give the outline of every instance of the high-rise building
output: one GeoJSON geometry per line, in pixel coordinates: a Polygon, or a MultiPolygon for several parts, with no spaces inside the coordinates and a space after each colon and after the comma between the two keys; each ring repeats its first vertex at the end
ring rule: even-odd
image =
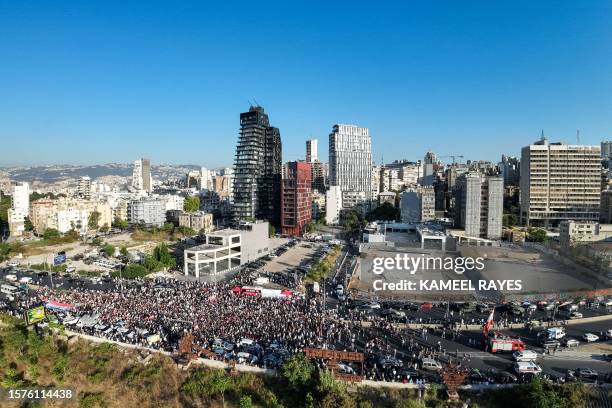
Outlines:
{"type": "Polygon", "coordinates": [[[91,178],[87,176],[83,176],[78,180],[77,189],[77,195],[82,198],[86,199],[90,199],[91,197],[92,185],[91,178]]]}
{"type": "Polygon", "coordinates": [[[318,140],[316,139],[311,139],[306,141],[306,161],[310,163],[314,162],[318,160],[318,140]]]}
{"type": "Polygon", "coordinates": [[[612,189],[607,189],[602,191],[601,195],[600,206],[600,217],[599,221],[604,224],[612,224],[612,189]]]}
{"type": "Polygon", "coordinates": [[[235,160],[233,216],[236,220],[245,219],[264,219],[276,226],[280,226],[280,198],[282,163],[282,148],[280,134],[278,128],[270,126],[269,119],[263,108],[258,106],[251,106],[248,112],[241,113],[240,118],[241,129],[237,147],[235,160]]]}
{"type": "Polygon", "coordinates": [[[499,162],[498,166],[504,179],[504,184],[507,186],[512,186],[510,185],[518,186],[520,178],[520,163],[518,158],[509,156],[502,155],[501,161],[499,162]]]}
{"type": "Polygon", "coordinates": [[[434,188],[431,186],[419,186],[415,188],[409,188],[401,194],[400,206],[401,212],[401,221],[407,223],[414,223],[430,221],[435,219],[435,197],[434,188]]]}
{"type": "Polygon", "coordinates": [[[25,230],[25,218],[29,216],[29,212],[30,202],[29,198],[30,194],[29,185],[27,182],[14,182],[11,187],[12,192],[11,199],[11,206],[8,210],[8,214],[9,231],[12,236],[22,236],[25,230]]]}
{"type": "Polygon", "coordinates": [[[433,185],[435,178],[435,166],[437,163],[437,157],[433,152],[429,151],[424,156],[423,164],[422,177],[420,181],[420,185],[433,185]]]}
{"type": "MultiPolygon", "coordinates": [[[[372,164],[371,141],[368,129],[351,125],[335,124],[329,136],[329,180],[330,186],[338,186],[344,195],[346,194],[352,197],[363,197],[366,208],[372,193],[372,164]]],[[[355,201],[351,199],[342,202],[351,206],[355,201]]]]}
{"type": "Polygon", "coordinates": [[[282,234],[286,235],[299,236],[304,232],[304,228],[312,219],[311,163],[302,161],[293,161],[285,164],[283,172],[282,187],[282,199],[281,228],[282,234]]]}
{"type": "Polygon", "coordinates": [[[200,178],[199,189],[202,190],[211,190],[213,186],[212,185],[213,183],[214,171],[208,169],[204,167],[202,167],[200,171],[200,178]]]}
{"type": "Polygon", "coordinates": [[[602,141],[601,144],[601,158],[605,160],[612,160],[612,141],[602,141]]]}
{"type": "Polygon", "coordinates": [[[456,188],[457,193],[456,204],[457,226],[465,229],[465,235],[471,237],[480,237],[497,240],[501,238],[503,211],[503,177],[496,175],[486,175],[477,171],[471,171],[460,176],[457,181],[456,188]]]}
{"type": "Polygon", "coordinates": [[[323,193],[327,190],[327,167],[326,163],[321,162],[317,160],[311,163],[312,173],[312,187],[311,185],[313,191],[317,191],[323,193]]]}
{"type": "Polygon", "coordinates": [[[135,190],[148,192],[152,192],[152,185],[151,168],[149,159],[143,159],[145,158],[134,161],[134,165],[132,181],[132,186],[135,190]]]}
{"type": "Polygon", "coordinates": [[[601,191],[601,150],[599,146],[569,145],[558,143],[550,143],[543,137],[540,141],[522,148],[520,172],[520,193],[521,221],[528,225],[556,226],[561,220],[588,220],[597,221],[599,217],[599,211],[601,191]]]}

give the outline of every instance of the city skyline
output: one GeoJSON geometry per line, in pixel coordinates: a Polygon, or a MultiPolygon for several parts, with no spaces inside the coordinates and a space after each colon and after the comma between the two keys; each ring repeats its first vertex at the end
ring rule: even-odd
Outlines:
{"type": "Polygon", "coordinates": [[[498,160],[502,153],[518,157],[521,147],[537,140],[542,128],[551,141],[574,142],[579,128],[582,144],[597,145],[612,134],[609,118],[612,111],[610,70],[612,61],[608,39],[612,32],[604,17],[610,10],[609,3],[513,3],[512,7],[479,3],[467,5],[439,5],[389,4],[387,8],[370,9],[358,4],[348,9],[340,5],[312,5],[310,9],[289,13],[285,4],[271,4],[252,10],[237,3],[208,9],[196,4],[107,7],[99,5],[6,6],[0,18],[3,36],[0,42],[10,63],[0,67],[0,84],[9,96],[0,101],[0,133],[10,154],[0,156],[0,166],[43,164],[82,164],[132,161],[134,157],[149,157],[153,162],[177,164],[193,163],[214,167],[230,166],[238,136],[237,117],[252,103],[258,103],[273,115],[284,139],[284,162],[304,158],[304,141],[313,137],[321,140],[319,156],[326,160],[328,128],[339,122],[370,128],[373,145],[373,160],[418,159],[430,148],[439,155],[462,154],[474,159],[498,160]],[[279,24],[258,28],[258,47],[249,47],[254,35],[250,21],[276,18],[279,24]],[[332,25],[328,16],[337,16],[332,25]]]}

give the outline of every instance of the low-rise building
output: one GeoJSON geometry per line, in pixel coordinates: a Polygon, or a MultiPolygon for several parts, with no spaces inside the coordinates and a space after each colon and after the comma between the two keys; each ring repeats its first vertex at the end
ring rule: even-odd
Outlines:
{"type": "Polygon", "coordinates": [[[184,270],[185,276],[192,276],[198,278],[206,276],[212,276],[230,271],[237,268],[241,265],[262,257],[270,253],[270,247],[268,234],[269,222],[256,221],[240,223],[237,229],[225,229],[205,234],[206,243],[184,250],[184,270]]]}
{"type": "Polygon", "coordinates": [[[565,220],[561,222],[559,228],[559,242],[564,247],[568,247],[587,243],[607,241],[612,241],[612,224],[602,224],[594,222],[565,220]]]}
{"type": "Polygon", "coordinates": [[[190,213],[183,211],[178,215],[178,222],[179,226],[187,227],[197,232],[202,233],[207,233],[213,230],[213,216],[212,214],[201,211],[190,213]]]}

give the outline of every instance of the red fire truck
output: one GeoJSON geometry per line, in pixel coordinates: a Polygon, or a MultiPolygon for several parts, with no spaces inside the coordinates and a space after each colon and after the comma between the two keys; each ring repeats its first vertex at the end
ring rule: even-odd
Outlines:
{"type": "Polygon", "coordinates": [[[488,337],[488,351],[493,353],[500,352],[509,352],[520,351],[525,350],[525,345],[523,341],[519,339],[509,337],[504,335],[500,333],[494,333],[488,337]]]}

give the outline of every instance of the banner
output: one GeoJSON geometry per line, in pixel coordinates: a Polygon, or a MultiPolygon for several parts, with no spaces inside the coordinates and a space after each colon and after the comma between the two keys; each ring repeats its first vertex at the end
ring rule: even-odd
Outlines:
{"type": "Polygon", "coordinates": [[[26,324],[29,325],[37,323],[44,320],[45,318],[45,310],[44,306],[39,306],[26,310],[25,315],[26,324]]]}

